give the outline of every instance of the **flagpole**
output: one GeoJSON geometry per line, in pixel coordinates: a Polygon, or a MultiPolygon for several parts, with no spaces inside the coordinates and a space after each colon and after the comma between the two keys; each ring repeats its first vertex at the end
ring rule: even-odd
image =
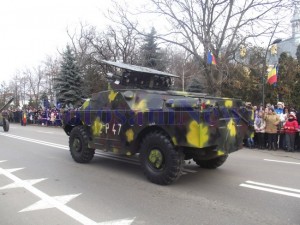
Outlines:
{"type": "Polygon", "coordinates": [[[269,42],[265,52],[262,71],[262,104],[264,108],[265,106],[265,70],[267,62],[266,63],[267,59],[268,49],[270,46],[271,45],[276,44],[282,41],[280,40],[282,39],[278,39],[274,40],[271,44],[271,40],[272,40],[276,30],[279,24],[280,23],[276,23],[276,25],[273,31],[269,40],[269,42]]]}

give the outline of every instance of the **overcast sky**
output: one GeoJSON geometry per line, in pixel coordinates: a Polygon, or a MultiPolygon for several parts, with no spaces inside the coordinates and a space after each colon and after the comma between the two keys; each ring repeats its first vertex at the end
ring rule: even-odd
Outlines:
{"type": "Polygon", "coordinates": [[[78,27],[79,23],[82,22],[100,27],[105,24],[103,14],[109,6],[110,0],[20,0],[6,0],[0,2],[0,25],[1,29],[0,42],[0,81],[7,81],[15,74],[17,70],[24,70],[26,67],[31,68],[40,65],[47,55],[57,55],[57,49],[64,49],[69,39],[66,32],[66,27],[73,28],[78,27]]]}
{"type": "MultiPolygon", "coordinates": [[[[111,5],[111,0],[5,0],[0,2],[0,25],[1,29],[0,42],[0,82],[4,81],[8,82],[16,73],[18,70],[23,71],[27,68],[31,69],[39,65],[45,60],[47,56],[55,56],[58,54],[57,49],[62,50],[66,47],[66,45],[70,40],[67,35],[66,30],[68,27],[71,31],[79,26],[80,22],[87,24],[94,25],[98,28],[103,28],[109,23],[103,15],[111,5]]],[[[132,7],[145,1],[139,0],[127,0],[126,2],[132,7]]],[[[147,20],[148,27],[153,19],[152,17],[151,21],[147,20]]]]}

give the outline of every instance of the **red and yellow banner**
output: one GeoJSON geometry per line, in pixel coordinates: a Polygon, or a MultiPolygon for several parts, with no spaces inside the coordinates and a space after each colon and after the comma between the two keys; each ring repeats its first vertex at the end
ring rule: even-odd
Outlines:
{"type": "Polygon", "coordinates": [[[216,60],[214,55],[210,52],[208,52],[207,57],[207,63],[209,64],[216,65],[216,60]]]}
{"type": "Polygon", "coordinates": [[[275,67],[268,73],[268,77],[267,82],[271,85],[277,82],[277,68],[275,67]]]}

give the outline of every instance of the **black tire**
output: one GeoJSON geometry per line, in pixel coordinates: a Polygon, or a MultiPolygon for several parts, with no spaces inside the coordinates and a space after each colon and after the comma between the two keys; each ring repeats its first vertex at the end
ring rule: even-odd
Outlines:
{"type": "Polygon", "coordinates": [[[157,184],[164,185],[170,184],[179,178],[182,173],[184,159],[183,155],[180,151],[176,151],[172,143],[167,136],[160,132],[154,132],[148,134],[142,141],[140,149],[140,157],[141,163],[144,173],[148,179],[152,182],[157,184]]]}
{"type": "Polygon", "coordinates": [[[92,149],[88,147],[88,136],[83,126],[75,126],[77,127],[73,128],[70,134],[69,141],[69,146],[71,155],[74,160],[79,163],[86,163],[90,162],[93,158],[95,153],[95,149],[92,149]]]}
{"type": "Polygon", "coordinates": [[[222,155],[224,156],[220,156],[220,157],[208,160],[201,160],[193,159],[196,163],[198,165],[202,168],[213,169],[215,169],[219,167],[225,162],[228,157],[228,155],[222,155]]]}
{"type": "Polygon", "coordinates": [[[3,118],[3,128],[4,132],[8,132],[9,130],[9,121],[5,118],[3,118]]]}

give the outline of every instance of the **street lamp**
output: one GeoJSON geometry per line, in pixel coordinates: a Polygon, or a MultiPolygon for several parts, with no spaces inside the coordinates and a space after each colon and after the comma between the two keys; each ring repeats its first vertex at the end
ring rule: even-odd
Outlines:
{"type": "Polygon", "coordinates": [[[274,40],[271,45],[276,44],[282,41],[282,39],[278,38],[274,40]]]}

